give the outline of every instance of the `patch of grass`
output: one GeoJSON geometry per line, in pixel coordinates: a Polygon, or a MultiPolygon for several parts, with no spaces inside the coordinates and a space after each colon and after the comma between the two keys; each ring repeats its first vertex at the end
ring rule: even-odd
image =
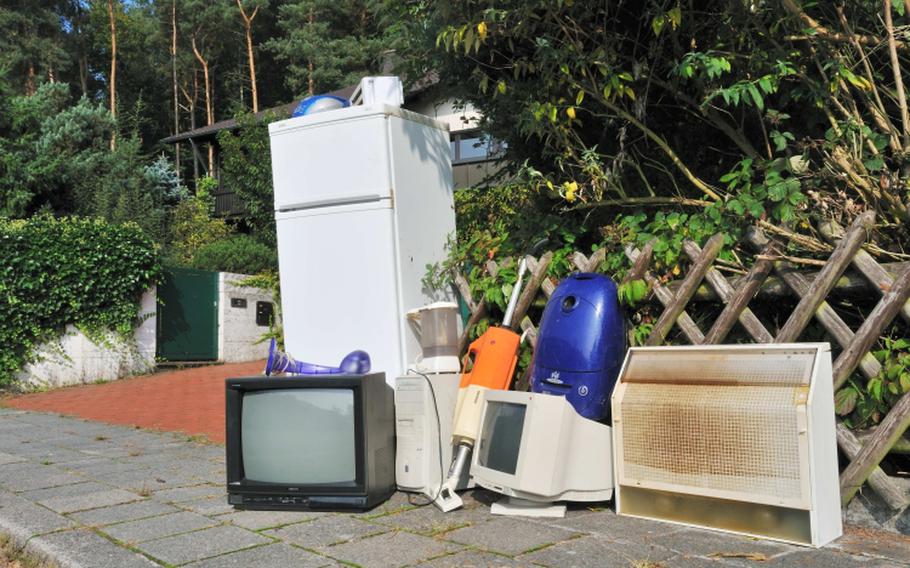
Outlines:
{"type": "Polygon", "coordinates": [[[47,560],[41,558],[23,549],[15,544],[9,536],[5,535],[0,535],[0,565],[6,568],[57,568],[57,565],[47,560]]]}
{"type": "Polygon", "coordinates": [[[98,435],[94,437],[95,441],[104,441],[110,439],[106,436],[102,435],[98,435]]]}
{"type": "Polygon", "coordinates": [[[44,460],[40,463],[43,465],[51,465],[54,463],[50,460],[44,460]]]}
{"type": "Polygon", "coordinates": [[[130,457],[137,457],[143,454],[142,453],[142,452],[138,450],[133,450],[128,453],[129,458],[130,457]]]}
{"type": "Polygon", "coordinates": [[[211,442],[207,436],[203,434],[198,434],[194,435],[186,436],[186,441],[191,443],[200,444],[211,444],[211,442]]]}
{"type": "Polygon", "coordinates": [[[147,497],[151,496],[152,492],[144,483],[143,485],[140,489],[136,490],[137,494],[143,497],[147,497]]]}

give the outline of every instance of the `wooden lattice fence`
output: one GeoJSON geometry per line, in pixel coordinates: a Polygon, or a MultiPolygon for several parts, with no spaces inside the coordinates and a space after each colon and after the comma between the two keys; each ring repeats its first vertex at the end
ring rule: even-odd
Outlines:
{"type": "MultiPolygon", "coordinates": [[[[692,241],[684,242],[683,251],[691,261],[687,274],[679,282],[663,283],[649,271],[654,242],[639,250],[629,246],[624,252],[633,264],[624,281],[644,279],[663,309],[645,342],[649,345],[663,345],[675,325],[684,339],[695,345],[722,343],[738,322],[755,343],[781,343],[797,341],[813,317],[842,349],[834,363],[834,386],[837,391],[856,369],[868,379],[879,375],[883,367],[870,352],[888,325],[899,315],[910,324],[910,273],[905,265],[884,267],[862,248],[874,221],[874,214],[866,211],[847,230],[832,222],[819,227],[820,233],[834,248],[815,276],[802,272],[778,252],[778,245],[758,229],[751,230],[746,239],[756,252],[755,262],[746,274],[730,280],[714,266],[723,245],[723,235],[713,235],[702,248],[692,241]],[[856,331],[852,330],[826,300],[851,264],[867,282],[867,287],[881,298],[856,331]],[[749,307],[763,285],[776,276],[800,300],[777,333],[770,332],[749,307]],[[711,293],[725,305],[706,333],[685,309],[697,294],[704,296],[704,282],[711,293]]],[[[910,392],[902,396],[873,432],[860,441],[854,433],[841,423],[836,424],[838,445],[850,463],[840,476],[842,500],[846,506],[865,481],[892,509],[899,510],[908,506],[908,498],[879,465],[910,425],[910,392]]],[[[527,314],[538,293],[550,298],[557,285],[545,275],[554,254],[546,253],[539,258],[527,257],[530,275],[519,298],[513,318],[513,328],[524,331],[532,347],[536,347],[537,327],[527,314]]],[[[471,313],[460,342],[461,353],[466,349],[471,328],[488,313],[484,300],[474,301],[465,276],[456,273],[454,280],[471,313]]],[[[606,250],[600,249],[589,257],[579,252],[572,254],[572,262],[579,271],[596,271],[605,259],[606,250]]],[[[527,372],[517,380],[516,389],[527,390],[529,377],[527,372]]],[[[499,266],[490,260],[485,269],[494,276],[499,266]]]]}

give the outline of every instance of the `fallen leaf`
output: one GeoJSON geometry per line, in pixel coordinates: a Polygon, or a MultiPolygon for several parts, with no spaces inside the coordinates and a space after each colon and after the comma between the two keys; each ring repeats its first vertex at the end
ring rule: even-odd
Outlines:
{"type": "Polygon", "coordinates": [[[709,555],[710,557],[719,558],[741,558],[761,562],[767,561],[768,557],[764,553],[750,552],[717,552],[709,555]]]}

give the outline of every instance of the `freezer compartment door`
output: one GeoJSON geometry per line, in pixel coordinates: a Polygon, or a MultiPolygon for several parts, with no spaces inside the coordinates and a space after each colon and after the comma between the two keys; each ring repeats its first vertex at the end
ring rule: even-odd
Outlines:
{"type": "Polygon", "coordinates": [[[384,372],[390,382],[403,371],[403,347],[400,339],[404,320],[398,302],[393,233],[393,210],[387,206],[352,205],[276,215],[281,289],[282,315],[287,350],[295,359],[336,366],[346,354],[356,349],[366,350],[371,358],[373,371],[384,372]]]}
{"type": "Polygon", "coordinates": [[[275,210],[279,212],[363,202],[392,197],[388,132],[388,118],[383,115],[368,116],[273,131],[270,137],[275,204],[275,210]]]}

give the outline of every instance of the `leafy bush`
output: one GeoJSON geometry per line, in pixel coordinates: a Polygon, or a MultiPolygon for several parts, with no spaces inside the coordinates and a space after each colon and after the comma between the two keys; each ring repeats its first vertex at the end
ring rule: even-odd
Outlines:
{"type": "Polygon", "coordinates": [[[43,215],[23,221],[0,218],[0,312],[0,384],[9,384],[24,365],[34,360],[37,346],[60,337],[67,324],[73,324],[94,340],[109,330],[129,341],[140,314],[139,299],[144,291],[155,282],[160,272],[156,248],[150,239],[134,224],[112,225],[102,220],[72,217],[59,219],[43,215]]]}
{"type": "Polygon", "coordinates": [[[168,261],[180,265],[190,266],[196,253],[201,247],[226,238],[231,233],[231,229],[223,219],[213,218],[214,201],[210,191],[213,184],[217,186],[217,181],[211,178],[204,178],[197,183],[197,195],[181,201],[170,211],[170,221],[168,229],[168,261]]]}
{"type": "Polygon", "coordinates": [[[246,114],[238,117],[239,128],[232,131],[225,130],[219,133],[217,138],[221,149],[221,179],[224,187],[235,192],[242,206],[241,216],[251,229],[254,237],[262,242],[272,246],[276,243],[271,163],[267,158],[270,152],[268,123],[284,117],[269,111],[262,117],[246,114]]]}
{"type": "Polygon", "coordinates": [[[245,274],[257,274],[264,271],[277,269],[277,251],[261,243],[248,235],[238,234],[225,239],[205,244],[198,248],[193,257],[192,267],[205,270],[224,271],[245,274]]]}

